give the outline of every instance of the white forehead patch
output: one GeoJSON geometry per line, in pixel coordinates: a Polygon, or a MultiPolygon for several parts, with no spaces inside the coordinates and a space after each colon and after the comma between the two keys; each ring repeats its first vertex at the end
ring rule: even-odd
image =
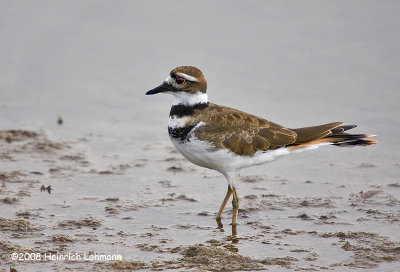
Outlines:
{"type": "Polygon", "coordinates": [[[174,80],[172,79],[170,75],[165,79],[165,81],[164,82],[170,85],[174,84],[174,80]]]}
{"type": "Polygon", "coordinates": [[[176,73],[176,75],[183,77],[190,81],[194,82],[198,82],[197,78],[194,77],[186,74],[184,73],[178,72],[180,73],[176,73]]]}

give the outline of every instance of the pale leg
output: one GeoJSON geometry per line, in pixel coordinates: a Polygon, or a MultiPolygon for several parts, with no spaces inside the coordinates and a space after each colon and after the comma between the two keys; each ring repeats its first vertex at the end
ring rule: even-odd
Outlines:
{"type": "Polygon", "coordinates": [[[226,178],[228,182],[228,190],[226,195],[217,214],[216,219],[218,226],[218,228],[223,228],[223,226],[221,222],[221,215],[231,195],[233,195],[232,205],[233,209],[232,216],[232,235],[236,235],[237,231],[236,230],[237,221],[239,205],[239,199],[236,191],[235,184],[235,176],[236,176],[234,172],[229,172],[231,173],[225,173],[224,175],[226,178]]]}
{"type": "Polygon", "coordinates": [[[225,197],[217,214],[216,219],[217,223],[219,228],[222,228],[223,226],[221,222],[221,216],[224,209],[229,199],[232,194],[233,190],[232,190],[230,185],[228,185],[228,190],[225,197]]]}
{"type": "Polygon", "coordinates": [[[239,205],[239,199],[237,195],[236,189],[234,187],[232,191],[233,195],[232,206],[233,210],[232,219],[232,225],[236,225],[237,224],[237,220],[239,205]]]}

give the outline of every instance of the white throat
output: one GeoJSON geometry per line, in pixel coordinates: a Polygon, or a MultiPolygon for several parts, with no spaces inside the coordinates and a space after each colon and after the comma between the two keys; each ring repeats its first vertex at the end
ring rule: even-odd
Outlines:
{"type": "Polygon", "coordinates": [[[208,96],[206,93],[200,92],[193,93],[183,92],[179,92],[175,93],[171,93],[174,95],[175,99],[173,105],[176,105],[181,104],[189,106],[197,104],[207,103],[208,101],[208,96]]]}

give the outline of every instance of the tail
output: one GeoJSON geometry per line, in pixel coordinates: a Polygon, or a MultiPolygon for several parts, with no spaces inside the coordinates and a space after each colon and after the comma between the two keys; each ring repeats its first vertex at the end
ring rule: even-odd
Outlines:
{"type": "Polygon", "coordinates": [[[366,146],[376,144],[377,140],[365,139],[376,135],[369,134],[354,134],[346,133],[345,131],[358,127],[355,125],[345,125],[341,122],[336,122],[327,124],[318,126],[300,128],[291,130],[297,133],[297,137],[295,142],[288,147],[292,150],[318,144],[322,144],[325,143],[337,146],[366,146]]]}

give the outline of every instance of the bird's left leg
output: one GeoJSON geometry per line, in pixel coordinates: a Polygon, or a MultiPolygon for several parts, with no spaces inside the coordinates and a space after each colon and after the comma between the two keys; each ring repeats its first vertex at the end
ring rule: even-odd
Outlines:
{"type": "Polygon", "coordinates": [[[233,187],[232,192],[233,196],[232,205],[233,209],[232,220],[232,226],[236,226],[237,222],[238,213],[239,205],[239,199],[237,194],[236,189],[237,188],[233,187]]]}

